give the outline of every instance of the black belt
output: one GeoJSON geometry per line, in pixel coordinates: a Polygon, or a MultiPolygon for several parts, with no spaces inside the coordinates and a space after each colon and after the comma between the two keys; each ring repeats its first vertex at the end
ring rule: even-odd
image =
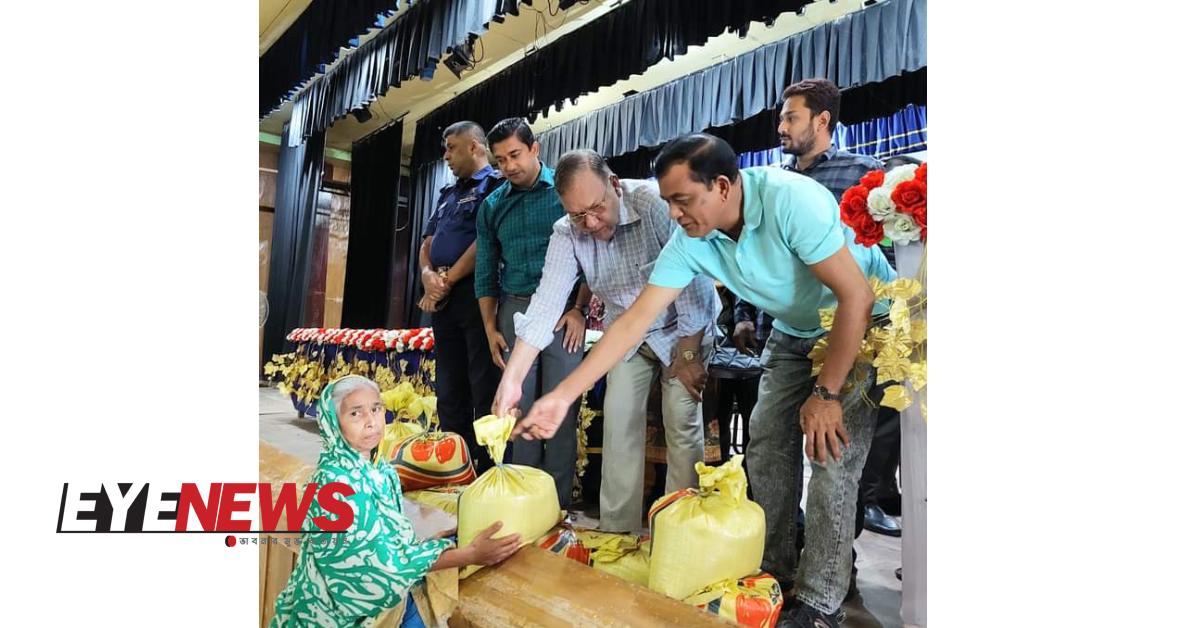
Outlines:
{"type": "Polygon", "coordinates": [[[526,302],[530,302],[533,295],[515,295],[509,294],[511,295],[505,295],[509,298],[517,300],[526,302]]]}

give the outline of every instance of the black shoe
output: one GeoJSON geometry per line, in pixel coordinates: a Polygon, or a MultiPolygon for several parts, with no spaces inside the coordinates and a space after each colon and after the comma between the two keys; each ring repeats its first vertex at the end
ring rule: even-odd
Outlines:
{"type": "Polygon", "coordinates": [[[845,615],[841,612],[833,614],[824,614],[802,603],[798,603],[794,607],[783,612],[776,624],[777,628],[838,628],[845,615]]]}
{"type": "Polygon", "coordinates": [[[875,504],[869,504],[864,507],[864,521],[863,525],[864,529],[880,534],[888,536],[897,537],[901,536],[901,527],[897,521],[883,512],[879,506],[875,504]]]}
{"type": "Polygon", "coordinates": [[[897,568],[895,572],[895,577],[896,575],[897,579],[902,581],[902,568],[897,568]]]}

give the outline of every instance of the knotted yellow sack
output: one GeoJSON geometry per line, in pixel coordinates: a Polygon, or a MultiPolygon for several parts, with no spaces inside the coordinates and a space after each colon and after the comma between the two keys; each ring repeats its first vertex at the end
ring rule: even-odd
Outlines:
{"type": "Polygon", "coordinates": [[[746,477],[742,465],[743,455],[736,455],[729,462],[716,468],[696,463],[700,488],[682,490],[657,500],[650,511],[651,552],[649,588],[676,599],[682,599],[709,586],[725,580],[742,578],[759,572],[763,556],[765,539],[765,516],[762,508],[746,498],[746,477]]]}
{"type": "MultiPolygon", "coordinates": [[[[554,479],[544,471],[529,466],[502,464],[504,450],[515,421],[514,417],[489,415],[474,422],[477,441],[486,448],[497,465],[481,475],[460,494],[458,509],[458,525],[459,547],[466,547],[483,531],[497,521],[503,522],[503,528],[495,534],[496,538],[520,533],[522,545],[534,542],[556,525],[561,519],[554,479]]],[[[464,577],[470,573],[464,568],[464,577]]]]}
{"type": "Polygon", "coordinates": [[[593,568],[641,586],[648,586],[650,564],[649,537],[626,534],[615,534],[586,531],[578,531],[579,541],[590,552],[589,561],[593,568]]]}
{"type": "Polygon", "coordinates": [[[721,581],[685,598],[684,602],[718,615],[723,618],[750,628],[773,628],[777,622],[783,606],[783,598],[781,589],[776,579],[766,573],[750,577],[721,581]]]}

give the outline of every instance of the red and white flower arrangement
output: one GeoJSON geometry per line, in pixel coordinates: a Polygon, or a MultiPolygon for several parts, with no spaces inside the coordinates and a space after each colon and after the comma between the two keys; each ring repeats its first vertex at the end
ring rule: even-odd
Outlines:
{"type": "Polygon", "coordinates": [[[433,329],[428,328],[393,330],[381,329],[304,328],[297,328],[287,335],[287,340],[295,342],[304,342],[320,344],[330,344],[346,347],[355,347],[364,351],[432,351],[434,344],[433,329]]]}
{"type": "Polygon", "coordinates": [[[878,243],[886,237],[891,238],[894,244],[901,245],[917,241],[927,242],[926,208],[927,198],[926,164],[916,165],[909,164],[895,168],[885,174],[882,170],[871,171],[860,179],[860,184],[847,189],[841,198],[841,220],[856,232],[855,242],[869,247],[878,243]]]}

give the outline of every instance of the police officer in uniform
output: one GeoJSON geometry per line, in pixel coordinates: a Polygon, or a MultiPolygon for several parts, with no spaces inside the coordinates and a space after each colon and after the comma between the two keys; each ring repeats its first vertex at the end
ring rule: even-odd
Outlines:
{"type": "Polygon", "coordinates": [[[445,151],[444,158],[458,181],[442,188],[435,210],[424,231],[420,252],[421,278],[425,293],[418,307],[432,314],[432,325],[435,337],[436,381],[439,417],[442,429],[460,434],[470,444],[478,472],[491,465],[490,459],[473,437],[472,422],[488,412],[501,374],[492,360],[474,289],[476,211],[483,200],[504,182],[500,172],[490,165],[485,131],[476,122],[462,121],[449,126],[443,134],[445,151]]]}

